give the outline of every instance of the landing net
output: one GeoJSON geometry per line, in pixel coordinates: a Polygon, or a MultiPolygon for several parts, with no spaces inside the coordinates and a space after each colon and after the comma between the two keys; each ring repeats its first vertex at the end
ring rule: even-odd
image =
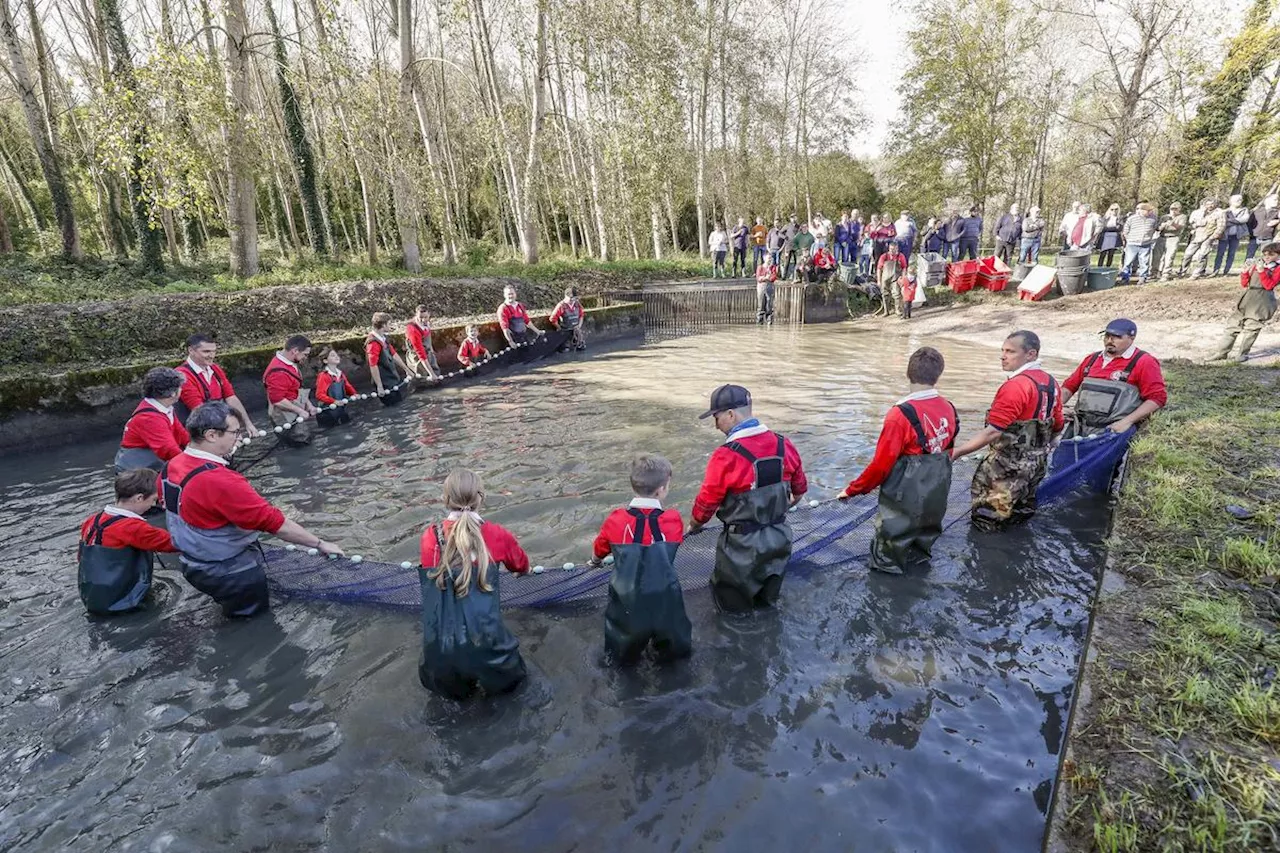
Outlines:
{"type": "MultiPolygon", "coordinates": [[[[420,607],[419,570],[417,565],[333,559],[296,550],[267,548],[268,576],[275,591],[283,596],[400,608],[420,607]]],[[[799,575],[840,567],[857,568],[869,552],[878,498],[873,493],[843,502],[832,500],[812,506],[805,500],[787,515],[795,539],[787,573],[799,575]]],[[[1076,495],[1093,493],[1103,500],[1127,452],[1134,430],[1121,434],[1107,432],[1098,436],[1063,441],[1053,455],[1049,473],[1036,492],[1041,509],[1076,495]]],[[[570,568],[548,567],[541,572],[524,575],[501,574],[499,588],[503,607],[541,607],[602,598],[606,593],[611,569],[576,565],[570,568]]],[[[719,526],[714,523],[686,539],[678,551],[676,567],[682,588],[689,591],[707,586],[714,562],[719,526]]],[[[954,469],[946,527],[967,521],[973,465],[958,465],[954,469]]]]}

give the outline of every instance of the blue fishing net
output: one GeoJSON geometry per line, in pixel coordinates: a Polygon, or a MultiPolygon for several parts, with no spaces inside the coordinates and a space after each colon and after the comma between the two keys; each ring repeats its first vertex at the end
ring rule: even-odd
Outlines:
{"type": "MultiPolygon", "coordinates": [[[[417,565],[331,559],[299,550],[268,548],[269,578],[274,591],[282,596],[413,609],[421,605],[417,565]]],[[[789,574],[798,575],[840,567],[856,568],[869,553],[878,499],[873,493],[843,502],[832,500],[813,506],[810,501],[793,508],[788,518],[794,534],[793,552],[788,568],[789,574]]],[[[1133,434],[1132,430],[1120,435],[1108,431],[1102,435],[1063,441],[1055,450],[1049,472],[1036,493],[1041,509],[1080,494],[1106,495],[1125,456],[1133,434]]],[[[555,567],[524,575],[503,575],[498,583],[503,607],[541,607],[604,598],[611,569],[576,566],[567,569],[555,567]]],[[[719,528],[715,523],[687,538],[677,554],[676,565],[682,588],[688,590],[706,587],[712,570],[719,528]]],[[[973,464],[959,464],[954,470],[946,528],[967,521],[973,464]]]]}

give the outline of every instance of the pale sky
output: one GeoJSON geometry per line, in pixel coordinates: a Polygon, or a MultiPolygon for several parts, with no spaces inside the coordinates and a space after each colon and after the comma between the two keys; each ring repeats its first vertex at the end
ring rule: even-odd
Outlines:
{"type": "Polygon", "coordinates": [[[842,0],[837,8],[843,8],[853,37],[854,51],[860,58],[857,75],[861,82],[858,92],[869,120],[865,132],[854,141],[852,153],[860,157],[874,157],[879,155],[889,127],[899,110],[900,100],[895,82],[907,67],[906,34],[914,18],[912,4],[842,0]]]}

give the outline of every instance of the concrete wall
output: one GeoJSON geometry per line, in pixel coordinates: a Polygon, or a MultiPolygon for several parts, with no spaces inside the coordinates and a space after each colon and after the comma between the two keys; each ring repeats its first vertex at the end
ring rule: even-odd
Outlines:
{"type": "MultiPolygon", "coordinates": [[[[79,369],[51,376],[14,376],[0,380],[0,455],[18,453],[34,445],[44,448],[66,444],[120,430],[141,396],[141,377],[157,362],[147,361],[129,365],[79,369]]],[[[267,407],[261,376],[277,347],[222,351],[218,360],[234,384],[238,396],[256,419],[267,407]]],[[[343,359],[342,367],[356,387],[368,388],[372,385],[364,353],[365,335],[321,338],[312,335],[313,351],[303,377],[310,383],[321,366],[319,352],[328,345],[337,348],[343,359]]],[[[627,304],[585,311],[585,328],[590,342],[644,336],[638,304],[627,304]]],[[[441,368],[446,371],[456,368],[458,347],[465,336],[464,325],[433,328],[433,342],[441,368]]],[[[507,346],[496,322],[480,324],[480,340],[493,353],[507,346]]],[[[398,351],[404,352],[403,334],[390,335],[398,351]]],[[[545,314],[532,314],[536,325],[546,329],[545,314]]]]}

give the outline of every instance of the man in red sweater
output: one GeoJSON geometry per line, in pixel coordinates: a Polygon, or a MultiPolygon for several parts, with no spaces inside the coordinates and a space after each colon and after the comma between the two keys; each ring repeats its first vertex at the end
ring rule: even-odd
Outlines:
{"type": "Polygon", "coordinates": [[[517,299],[516,288],[507,285],[504,289],[504,303],[498,308],[497,317],[503,334],[510,346],[536,339],[544,333],[534,326],[526,309],[517,299]]]}
{"type": "Polygon", "coordinates": [[[689,534],[697,532],[715,515],[723,522],[710,584],[719,607],[732,612],[748,611],[757,606],[771,606],[776,602],[792,549],[792,531],[786,520],[786,510],[800,500],[808,486],[800,456],[789,440],[767,429],[752,413],[751,395],[743,386],[722,385],[711,394],[710,407],[700,418],[712,418],[716,428],[726,435],[728,440],[711,454],[702,486],[693,506],[689,534]]]}
{"type": "Polygon", "coordinates": [[[188,420],[193,438],[188,449],[165,465],[160,477],[169,532],[178,551],[184,575],[192,586],[216,600],[228,617],[247,617],[269,609],[265,557],[257,540],[263,531],[322,554],[343,555],[341,549],[284,517],[283,513],[260,496],[242,475],[228,468],[226,458],[244,431],[239,420],[225,403],[213,402],[199,406],[188,420]]]}
{"type": "Polygon", "coordinates": [[[1262,262],[1249,262],[1241,272],[1241,285],[1244,290],[1237,303],[1235,318],[1225,331],[1216,353],[1210,360],[1224,360],[1229,357],[1238,339],[1240,344],[1240,349],[1235,361],[1245,362],[1249,352],[1265,324],[1271,320],[1277,309],[1275,289],[1280,282],[1280,243],[1272,242],[1262,246],[1262,262]]]}
{"type": "Polygon", "coordinates": [[[300,365],[306,361],[311,351],[311,342],[305,336],[295,335],[287,338],[283,349],[277,352],[264,371],[263,380],[267,395],[269,419],[287,443],[297,446],[306,445],[313,439],[315,421],[311,419],[319,410],[310,400],[309,390],[303,384],[300,365]]]}
{"type": "Polygon", "coordinates": [[[1065,402],[1078,393],[1072,432],[1077,435],[1091,435],[1106,429],[1121,433],[1140,423],[1167,403],[1167,391],[1159,360],[1134,345],[1137,329],[1133,320],[1118,318],[1109,323],[1102,333],[1104,346],[1102,351],[1087,356],[1063,384],[1065,402]]]}
{"type": "Polygon", "coordinates": [[[82,524],[78,554],[78,584],[80,597],[87,611],[97,615],[111,615],[129,611],[142,606],[150,589],[155,552],[176,552],[167,532],[146,522],[141,516],[157,504],[157,480],[155,471],[146,468],[130,470],[118,475],[115,480],[115,502],[89,518],[82,524]]]}
{"type": "Polygon", "coordinates": [[[117,473],[139,468],[159,470],[163,463],[179,454],[188,443],[188,433],[173,411],[179,398],[184,378],[177,370],[165,367],[156,367],[148,371],[143,378],[143,399],[137,406],[125,425],[120,447],[114,460],[117,473]]]}
{"type": "Polygon", "coordinates": [[[987,530],[997,529],[1012,521],[1025,521],[1035,513],[1036,489],[1046,473],[1052,438],[1063,429],[1062,392],[1056,380],[1041,368],[1040,341],[1035,333],[1023,330],[1008,335],[1002,347],[1001,366],[1010,375],[997,391],[983,428],[962,445],[952,450],[952,458],[957,459],[988,446],[990,450],[975,470],[971,491],[972,500],[971,517],[975,526],[987,530]]]}
{"type": "Polygon", "coordinates": [[[938,393],[935,387],[945,367],[942,353],[931,347],[922,347],[913,353],[906,368],[911,392],[892,407],[886,416],[871,463],[839,495],[841,501],[879,489],[879,510],[869,563],[871,569],[899,575],[913,562],[929,560],[934,542],[940,537],[948,502],[952,470],[951,453],[960,423],[955,407],[938,393]]]}
{"type": "Polygon", "coordinates": [[[437,381],[441,378],[432,340],[431,318],[425,305],[418,304],[414,316],[405,325],[407,367],[412,375],[425,376],[437,381]]]}
{"type": "Polygon", "coordinates": [[[220,400],[226,402],[242,421],[250,438],[258,436],[260,432],[252,423],[244,406],[237,396],[223,369],[215,363],[218,344],[207,334],[196,333],[187,339],[188,359],[176,368],[186,378],[176,410],[179,420],[185,421],[190,412],[202,403],[220,400]]]}

